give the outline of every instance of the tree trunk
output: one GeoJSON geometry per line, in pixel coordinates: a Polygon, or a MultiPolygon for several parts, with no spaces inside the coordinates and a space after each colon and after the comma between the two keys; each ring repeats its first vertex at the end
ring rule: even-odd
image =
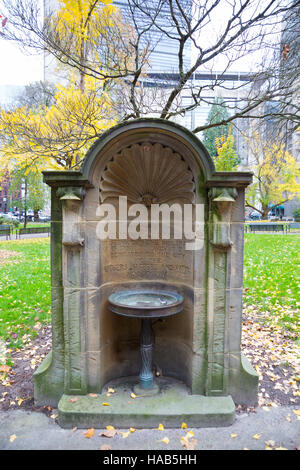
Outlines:
{"type": "Polygon", "coordinates": [[[268,208],[263,207],[262,210],[262,218],[263,220],[267,220],[268,218],[269,208],[267,207],[268,208]]]}
{"type": "Polygon", "coordinates": [[[27,182],[25,178],[25,182],[24,199],[24,228],[26,228],[27,224],[27,182]]]}

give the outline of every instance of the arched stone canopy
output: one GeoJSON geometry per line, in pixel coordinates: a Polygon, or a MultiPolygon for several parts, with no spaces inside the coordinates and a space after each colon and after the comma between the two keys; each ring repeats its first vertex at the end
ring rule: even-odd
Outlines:
{"type": "Polygon", "coordinates": [[[160,119],[150,118],[143,118],[122,123],[115,126],[103,133],[93,144],[88,151],[80,169],[75,171],[47,171],[43,172],[45,182],[51,186],[83,186],[87,187],[91,186],[95,167],[100,160],[107,158],[108,162],[114,152],[116,153],[125,146],[151,139],[156,135],[155,143],[160,136],[168,136],[169,140],[175,146],[181,148],[183,153],[189,164],[193,167],[195,172],[199,174],[199,169],[203,177],[202,184],[207,187],[220,186],[232,186],[244,187],[248,186],[252,178],[252,173],[248,172],[216,172],[212,159],[204,146],[197,136],[187,129],[173,122],[160,119]]]}
{"type": "Polygon", "coordinates": [[[168,141],[168,136],[170,146],[178,146],[184,151],[192,153],[188,158],[191,159],[192,155],[204,174],[205,180],[209,180],[215,172],[214,164],[206,149],[199,139],[191,132],[179,125],[172,122],[160,119],[150,119],[145,118],[131,121],[120,124],[112,128],[103,134],[93,145],[88,152],[84,160],[81,170],[83,176],[90,180],[93,169],[100,154],[109,152],[110,154],[117,153],[121,149],[126,146],[148,141],[151,142],[168,141]]]}
{"type": "MultiPolygon", "coordinates": [[[[107,297],[118,289],[158,285],[163,289],[174,287],[185,299],[182,313],[157,326],[156,359],[166,376],[182,381],[194,395],[215,397],[231,395],[236,402],[249,404],[255,402],[257,377],[241,353],[240,343],[243,255],[244,189],[251,182],[251,174],[244,172],[216,172],[211,158],[201,142],[194,134],[177,124],[159,119],[139,119],[118,125],[102,134],[89,150],[79,171],[44,172],[44,179],[51,188],[51,245],[53,350],[35,374],[35,399],[38,404],[46,403],[56,407],[62,395],[100,393],[104,384],[119,377],[137,375],[139,353],[138,324],[112,315],[108,308],[107,297]],[[99,240],[96,235],[98,206],[121,195],[126,195],[130,204],[143,203],[147,207],[154,203],[170,204],[192,204],[194,218],[196,205],[204,205],[204,210],[198,218],[193,219],[202,229],[199,248],[190,251],[186,249],[186,239],[127,239],[99,240]]],[[[120,221],[120,212],[116,212],[116,218],[120,221]]]]}

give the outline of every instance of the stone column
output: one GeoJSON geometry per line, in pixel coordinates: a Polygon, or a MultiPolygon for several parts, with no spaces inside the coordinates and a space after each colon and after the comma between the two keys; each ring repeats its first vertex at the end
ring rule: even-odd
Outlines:
{"type": "Polygon", "coordinates": [[[64,332],[65,354],[65,386],[64,390],[66,394],[85,394],[87,389],[86,378],[86,369],[84,310],[84,292],[82,288],[83,282],[80,268],[81,264],[82,248],[84,244],[80,214],[82,202],[85,192],[84,188],[69,187],[58,189],[57,194],[62,203],[63,222],[62,226],[63,266],[64,306],[64,332]]]}
{"type": "Polygon", "coordinates": [[[52,186],[51,191],[51,302],[52,324],[52,349],[38,368],[34,374],[34,399],[36,406],[47,405],[55,407],[64,391],[65,360],[64,347],[63,291],[62,272],[62,204],[56,194],[57,188],[52,186]]]}
{"type": "Polygon", "coordinates": [[[228,385],[228,359],[227,340],[228,330],[227,328],[230,279],[231,247],[232,243],[230,237],[231,213],[232,205],[235,201],[237,197],[237,192],[236,188],[216,187],[209,190],[209,236],[208,297],[207,309],[208,313],[208,334],[207,349],[208,365],[206,385],[206,394],[214,396],[223,395],[227,395],[228,385]]]}

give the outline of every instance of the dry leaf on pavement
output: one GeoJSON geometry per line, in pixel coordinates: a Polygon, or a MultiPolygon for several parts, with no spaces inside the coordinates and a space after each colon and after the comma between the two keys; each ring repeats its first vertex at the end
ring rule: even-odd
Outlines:
{"type": "Polygon", "coordinates": [[[86,438],[90,438],[94,436],[94,428],[92,428],[88,429],[85,433],[84,431],[84,434],[86,438]]]}
{"type": "Polygon", "coordinates": [[[119,432],[115,429],[110,429],[100,433],[99,436],[102,437],[100,436],[111,438],[112,438],[119,432]]]}
{"type": "Polygon", "coordinates": [[[167,437],[165,437],[160,441],[166,444],[170,443],[169,442],[169,438],[167,437]]]}
{"type": "Polygon", "coordinates": [[[197,440],[194,438],[190,439],[186,439],[182,438],[181,441],[182,445],[188,450],[194,450],[195,448],[196,443],[197,445],[197,440]]]}
{"type": "Polygon", "coordinates": [[[111,450],[111,446],[110,446],[106,444],[105,444],[101,446],[100,449],[101,450],[111,450]]]}

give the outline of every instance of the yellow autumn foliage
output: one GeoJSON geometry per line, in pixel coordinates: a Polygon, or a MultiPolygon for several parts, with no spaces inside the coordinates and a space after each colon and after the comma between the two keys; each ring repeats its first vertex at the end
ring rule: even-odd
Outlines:
{"type": "MultiPolygon", "coordinates": [[[[46,50],[53,53],[57,61],[57,69],[64,69],[65,65],[74,67],[81,75],[81,79],[89,75],[100,80],[113,79],[128,76],[135,68],[135,51],[132,41],[135,33],[133,29],[122,17],[121,10],[112,4],[112,0],[61,0],[59,9],[53,13],[45,20],[49,39],[46,50]],[[56,45],[53,49],[51,42],[56,45]]],[[[82,91],[84,88],[83,79],[80,85],[82,91]]]]}
{"type": "Polygon", "coordinates": [[[118,79],[128,75],[128,71],[133,63],[132,28],[123,22],[120,10],[113,5],[112,0],[59,0],[59,10],[45,18],[45,26],[48,32],[49,40],[46,51],[51,52],[51,37],[56,44],[63,46],[52,52],[60,65],[68,84],[58,85],[53,104],[48,107],[44,105],[33,108],[25,106],[11,110],[0,109],[0,169],[9,170],[16,165],[23,166],[34,165],[38,170],[51,169],[75,169],[79,167],[88,148],[101,133],[116,123],[117,116],[113,109],[118,107],[118,100],[114,91],[118,79]]]}
{"type": "Polygon", "coordinates": [[[110,16],[117,10],[112,4],[112,0],[60,0],[60,7],[50,20],[55,31],[62,38],[72,32],[73,44],[77,52],[81,53],[83,41],[94,43],[101,32],[111,25],[110,20],[110,16]]]}
{"type": "Polygon", "coordinates": [[[255,207],[256,204],[260,205],[263,217],[266,217],[271,208],[281,204],[300,195],[300,186],[299,182],[300,172],[299,164],[292,154],[286,150],[282,141],[270,141],[262,140],[258,133],[254,133],[249,141],[252,158],[251,171],[253,171],[253,183],[247,191],[247,202],[250,207],[255,207]]]}
{"type": "Polygon", "coordinates": [[[69,86],[58,85],[54,103],[51,107],[41,106],[38,110],[30,109],[26,106],[10,111],[0,110],[0,133],[2,144],[0,151],[0,167],[8,167],[25,162],[37,165],[41,169],[68,169],[79,166],[87,150],[93,141],[104,131],[116,123],[112,116],[111,107],[111,98],[93,78],[89,77],[85,78],[85,89],[82,94],[73,76],[69,86]]]}

